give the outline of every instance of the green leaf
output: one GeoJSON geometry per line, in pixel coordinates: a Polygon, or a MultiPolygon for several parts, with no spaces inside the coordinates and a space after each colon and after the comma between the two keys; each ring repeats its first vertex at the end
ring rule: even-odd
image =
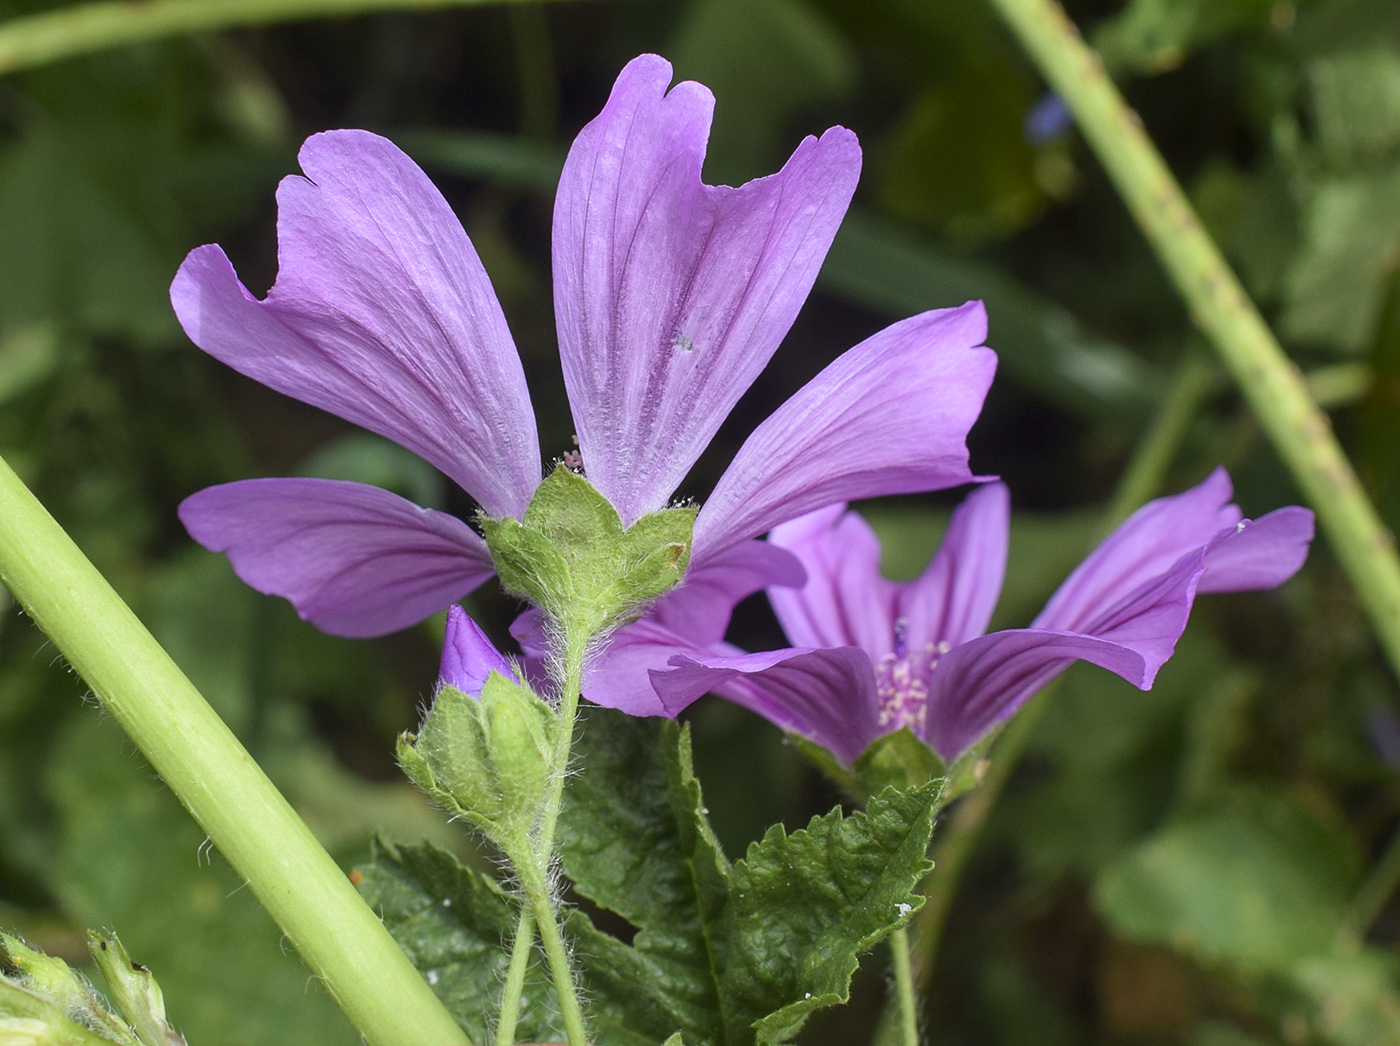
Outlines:
{"type": "Polygon", "coordinates": [[[1345,833],[1286,795],[1241,789],[1215,808],[1182,816],[1105,870],[1096,884],[1095,895],[1099,909],[1117,932],[1131,939],[1177,947],[1205,961],[1224,961],[1245,968],[1287,972],[1300,960],[1331,950],[1355,885],[1358,860],[1345,833]]]}
{"type": "Polygon", "coordinates": [[[1111,70],[1126,67],[1141,72],[1157,73],[1177,68],[1191,51],[1203,44],[1245,27],[1265,24],[1276,0],[1132,0],[1115,17],[1104,22],[1094,36],[1094,44],[1111,70]]]}
{"type": "Polygon", "coordinates": [[[595,1008],[594,1023],[602,1043],[656,1042],[679,1029],[696,1045],[787,1042],[813,1010],[846,1001],[858,956],[907,920],[922,901],[913,891],[930,866],[925,857],[939,785],[933,784],[905,792],[887,791],[871,801],[868,810],[846,817],[837,809],[790,834],[778,825],[731,867],[708,825],[699,785],[692,771],[688,733],[669,722],[637,719],[594,709],[580,743],[584,772],[570,784],[560,825],[563,862],[579,893],[638,927],[630,946],[602,933],[580,912],[570,922],[595,1008]]]}
{"type": "Polygon", "coordinates": [[[1305,208],[1303,243],[1286,276],[1284,310],[1279,324],[1287,335],[1297,340],[1317,343],[1352,354],[1369,349],[1384,302],[1385,283],[1400,243],[1400,223],[1377,220],[1377,216],[1400,214],[1400,165],[1385,171],[1328,179],[1317,186],[1305,208]]]}
{"type": "MultiPolygon", "coordinates": [[[[395,846],[379,839],[370,862],[359,867],[361,893],[384,920],[384,924],[475,1043],[489,1041],[487,1018],[497,1010],[509,960],[509,946],[520,914],[515,900],[487,876],[464,866],[453,854],[430,843],[395,846]]],[[[533,967],[527,978],[517,1035],[521,1041],[545,1042],[564,1038],[553,994],[542,967],[533,967]]]]}
{"type": "Polygon", "coordinates": [[[1400,52],[1374,43],[1365,47],[1338,52],[1315,59],[1307,66],[1319,142],[1334,161],[1344,162],[1378,156],[1400,143],[1400,52]]]}

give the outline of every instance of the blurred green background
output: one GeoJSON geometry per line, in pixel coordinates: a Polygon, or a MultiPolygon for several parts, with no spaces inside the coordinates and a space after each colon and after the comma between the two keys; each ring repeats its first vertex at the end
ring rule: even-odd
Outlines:
{"type": "MultiPolygon", "coordinates": [[[[195,350],[176,326],[165,291],[186,250],[217,240],[258,293],[275,278],[274,188],[309,132],[362,126],[390,136],[423,164],[452,202],[490,271],[525,361],[548,455],[571,448],[551,315],[548,241],[554,178],[571,135],[600,108],[617,70],[638,51],[660,51],[719,98],[706,178],[729,183],[774,170],[802,136],[841,122],[861,135],[866,165],[852,212],[795,329],[681,491],[702,498],[751,427],[842,350],[899,316],[976,297],[986,300],[1001,372],[972,439],[974,470],[1007,478],[1016,510],[1011,571],[997,624],[1023,625],[1101,531],[1103,513],[1172,383],[1210,357],[1098,166],[989,8],[974,0],[594,0],[362,16],[175,39],[71,59],[0,80],[0,451],[113,581],[346,866],[366,856],[373,831],[471,849],[402,782],[390,753],[432,691],[441,621],[370,643],[322,637],[280,601],[255,594],[186,537],[173,511],[181,498],[210,483],[261,475],[316,475],[376,482],[430,506],[471,514],[464,495],[405,451],[247,381],[195,350]]],[[[1303,574],[1278,593],[1205,597],[1176,657],[1148,695],[1093,670],[1074,670],[1050,704],[960,883],[923,1018],[935,1044],[1188,1044],[1202,1046],[1400,1043],[1400,906],[1384,903],[1397,874],[1380,860],[1400,820],[1400,695],[1328,550],[1319,544],[1303,574]]],[[[1391,527],[1400,522],[1400,12],[1395,0],[1089,0],[1069,4],[1326,407],[1391,527]]],[[[112,927],[161,980],[174,1020],[197,1046],[342,1046],[357,1038],[218,855],[37,630],[9,604],[0,624],[0,923],[77,962],[85,926],[112,927]]],[[[839,798],[767,724],[710,700],[693,709],[700,774],[723,842],[735,856],[773,820],[797,826],[839,798]]],[[[1153,493],[1175,492],[1224,462],[1249,516],[1299,498],[1229,381],[1209,364],[1153,493]]],[[[912,576],[931,554],[956,494],[868,506],[885,537],[890,576],[912,576]]],[[[866,1043],[885,993],[884,954],[869,956],[851,1006],[810,1023],[802,1043],[866,1043]]],[[[741,606],[731,639],[756,650],[783,642],[761,600],[741,606]]],[[[504,644],[514,607],[487,587],[468,606],[504,644]]],[[[8,2],[0,18],[54,6],[8,2]]]]}

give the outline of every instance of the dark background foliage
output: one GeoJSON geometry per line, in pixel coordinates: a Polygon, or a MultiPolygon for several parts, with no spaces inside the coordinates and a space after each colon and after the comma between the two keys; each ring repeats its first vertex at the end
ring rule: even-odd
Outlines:
{"type": "MultiPolygon", "coordinates": [[[[702,498],[751,427],[839,352],[898,316],[981,297],[1002,370],[972,439],[974,469],[1009,481],[1018,515],[1000,625],[1024,624],[1101,531],[1102,515],[1175,375],[1207,351],[1106,179],[989,7],[973,0],[599,0],[358,17],[173,40],[62,62],[0,81],[0,450],[140,613],[341,860],[361,860],[374,829],[471,851],[401,780],[390,753],[432,690],[441,620],[372,643],[328,639],[299,621],[285,603],[254,594],[182,533],[174,506],[201,486],[247,476],[309,474],[378,482],[427,505],[471,514],[466,496],[405,451],[238,377],[188,344],[172,317],[165,288],[187,249],[217,240],[259,293],[275,278],[274,190],[304,135],[330,127],[365,126],[397,140],[441,185],[486,261],[525,361],[548,455],[571,448],[552,322],[548,239],[554,178],[563,152],[631,55],[658,50],[719,98],[706,177],[730,182],[773,171],[801,137],[839,122],[859,132],[866,164],[851,216],[795,329],[681,491],[702,498]]],[[[1092,670],[1073,671],[1048,708],[960,883],[924,1015],[931,1041],[950,1044],[1182,1043],[1197,1046],[1400,1043],[1399,908],[1385,907],[1382,856],[1400,817],[1400,704],[1361,613],[1321,543],[1304,573],[1278,593],[1204,598],[1177,656],[1147,695],[1092,670]],[[1360,925],[1366,945],[1335,944],[1344,927],[1360,925]]],[[[1400,514],[1400,9],[1393,0],[1088,0],[1070,4],[1332,417],[1392,528],[1400,514]]],[[[349,1044],[356,1038],[217,854],[30,623],[11,606],[0,624],[0,921],[77,962],[84,926],[111,926],[162,981],[174,1019],[197,1044],[349,1044]]],[[[838,798],[771,726],[712,700],[693,709],[697,765],[723,843],[735,855],[778,819],[797,826],[838,798]]],[[[1224,374],[1213,373],[1154,492],[1175,492],[1224,462],[1250,516],[1299,497],[1224,374]]],[[[934,549],[953,496],[873,504],[891,576],[912,576],[934,549]]],[[[811,1022],[801,1042],[866,1042],[884,993],[884,955],[869,956],[851,1007],[811,1022]]],[[[765,607],[742,606],[732,639],[754,649],[782,642],[765,607]]],[[[503,643],[514,607],[488,588],[467,604],[503,643]]],[[[7,2],[5,17],[49,6],[7,2]]]]}

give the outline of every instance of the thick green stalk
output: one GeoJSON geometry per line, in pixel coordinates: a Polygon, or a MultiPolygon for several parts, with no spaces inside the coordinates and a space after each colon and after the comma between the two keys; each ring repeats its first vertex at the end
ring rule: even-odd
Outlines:
{"type": "Polygon", "coordinates": [[[261,901],[371,1046],[455,1046],[469,1041],[346,877],[218,716],[110,586],[6,464],[0,460],[0,579],[77,671],[261,901]]]}
{"type": "Polygon", "coordinates": [[[178,34],[323,17],[349,16],[388,10],[424,10],[436,7],[478,5],[494,0],[141,0],[105,0],[101,2],[79,4],[0,23],[0,73],[12,72],[83,54],[178,34]]]}
{"type": "Polygon", "coordinates": [[[516,1030],[527,969],[534,942],[535,926],[532,910],[527,904],[522,910],[513,944],[493,1046],[514,1046],[516,1030]]]}
{"type": "Polygon", "coordinates": [[[1371,622],[1393,668],[1400,673],[1400,565],[1391,536],[1382,524],[1331,430],[1328,418],[1314,403],[1297,368],[1290,362],[1195,215],[1175,179],[1092,50],[1054,0],[991,0],[1072,113],[1191,310],[1195,322],[1206,333],[1246,396],[1254,412],[1317,515],[1371,622]]]}

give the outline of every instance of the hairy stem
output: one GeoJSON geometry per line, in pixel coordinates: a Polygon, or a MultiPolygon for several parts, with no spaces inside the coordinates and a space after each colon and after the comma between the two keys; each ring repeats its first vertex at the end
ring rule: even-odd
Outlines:
{"type": "Polygon", "coordinates": [[[527,969],[534,942],[535,926],[532,909],[527,904],[522,910],[513,943],[493,1046],[514,1046],[516,1030],[527,969]]]}
{"type": "Polygon", "coordinates": [[[337,865],[219,717],[111,587],[7,465],[0,460],[0,579],[77,671],[267,909],[370,1046],[447,1046],[469,1041],[337,865]]]}
{"type": "Polygon", "coordinates": [[[186,33],[323,17],[340,17],[387,10],[423,10],[435,7],[479,5],[493,0],[144,0],[139,4],[128,0],[102,0],[0,22],[0,73],[7,73],[105,49],[186,33]]]}
{"type": "Polygon", "coordinates": [[[1092,51],[1055,0],[990,0],[1018,37],[1052,87],[1062,97],[1202,329],[1245,394],[1258,420],[1316,513],[1373,626],[1393,668],[1400,673],[1400,565],[1392,538],[1381,522],[1334,435],[1329,420],[1312,399],[1300,373],[1287,357],[1197,218],[1158,151],[1092,51]]]}
{"type": "Polygon", "coordinates": [[[553,897],[549,888],[545,869],[536,864],[517,864],[517,871],[538,927],[541,943],[547,959],[560,1007],[569,1046],[587,1046],[582,1013],[571,965],[555,914],[553,897]]]}

